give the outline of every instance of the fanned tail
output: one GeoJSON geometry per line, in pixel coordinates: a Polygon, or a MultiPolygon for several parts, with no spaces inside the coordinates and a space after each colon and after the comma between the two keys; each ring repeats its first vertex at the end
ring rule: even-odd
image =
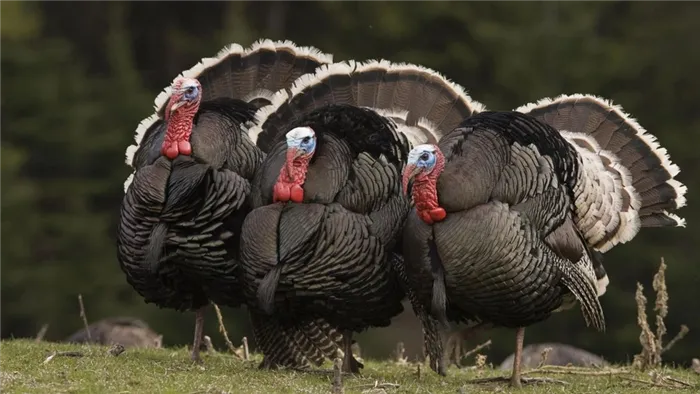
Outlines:
{"type": "Polygon", "coordinates": [[[255,124],[250,125],[249,135],[264,152],[268,152],[274,144],[283,139],[291,123],[314,110],[330,104],[366,107],[394,121],[400,131],[412,145],[437,142],[441,136],[451,131],[465,118],[484,110],[483,105],[471,99],[460,86],[451,82],[435,71],[414,64],[395,64],[384,60],[372,61],[363,63],[343,62],[321,66],[312,74],[307,74],[298,79],[290,91],[282,90],[276,93],[271,105],[260,109],[256,114],[255,124]]]}
{"type": "MultiPolygon", "coordinates": [[[[214,58],[204,58],[196,65],[177,76],[198,79],[202,87],[202,101],[208,101],[220,98],[238,99],[249,103],[259,108],[270,104],[275,92],[291,87],[295,80],[305,74],[312,72],[321,65],[333,62],[332,55],[323,53],[314,47],[299,47],[290,41],[273,41],[265,39],[255,42],[250,48],[244,48],[238,44],[232,44],[224,48],[214,58]]],[[[171,88],[167,87],[157,97],[154,104],[155,114],[141,121],[135,132],[135,144],[128,147],[126,151],[126,164],[134,168],[134,157],[140,146],[159,130],[163,122],[163,113],[171,94],[171,88]]],[[[125,191],[131,182],[132,176],[125,181],[125,191]]]]}
{"type": "Polygon", "coordinates": [[[685,220],[670,212],[684,206],[687,187],[674,178],[680,172],[679,167],[672,163],[666,150],[658,144],[655,137],[647,132],[639,123],[619,107],[604,99],[590,95],[561,95],[554,99],[545,98],[538,102],[520,107],[517,111],[526,113],[556,128],[577,150],[582,158],[585,172],[591,173],[587,180],[589,187],[599,189],[580,194],[587,211],[580,225],[588,242],[598,250],[605,252],[617,244],[629,241],[636,235],[641,227],[685,226],[685,220]],[[605,200],[609,194],[613,195],[612,200],[605,200]]]}

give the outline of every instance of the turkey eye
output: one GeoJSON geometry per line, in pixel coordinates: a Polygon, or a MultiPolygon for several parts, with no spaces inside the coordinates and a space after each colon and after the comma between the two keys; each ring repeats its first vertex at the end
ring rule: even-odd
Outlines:
{"type": "Polygon", "coordinates": [[[425,153],[421,154],[420,159],[424,161],[427,161],[429,158],[429,154],[427,152],[423,152],[425,153]]]}
{"type": "Polygon", "coordinates": [[[308,137],[304,137],[302,140],[302,143],[308,143],[310,141],[310,137],[306,136],[308,137]]]}

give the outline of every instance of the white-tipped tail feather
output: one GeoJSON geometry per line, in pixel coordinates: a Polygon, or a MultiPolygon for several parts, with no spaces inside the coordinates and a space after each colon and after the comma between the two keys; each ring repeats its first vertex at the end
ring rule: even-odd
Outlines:
{"type": "Polygon", "coordinates": [[[542,99],[537,102],[519,107],[516,111],[529,114],[557,129],[576,149],[581,157],[582,167],[576,193],[576,203],[578,214],[578,225],[591,245],[601,252],[605,252],[617,244],[630,241],[638,232],[641,227],[666,226],[685,226],[685,221],[669,211],[684,207],[687,187],[674,178],[680,171],[677,165],[672,163],[666,149],[660,146],[655,138],[620,107],[605,99],[590,95],[575,94],[542,99]]]}
{"type": "MultiPolygon", "coordinates": [[[[249,136],[255,142],[265,133],[267,141],[277,141],[293,121],[314,110],[330,104],[343,104],[369,108],[390,119],[397,125],[397,130],[405,135],[412,145],[439,140],[441,136],[449,132],[467,117],[484,110],[484,105],[470,98],[462,87],[448,80],[438,72],[421,66],[410,64],[395,64],[385,60],[372,60],[362,63],[352,61],[335,63],[322,66],[314,73],[301,76],[289,91],[278,91],[269,106],[259,109],[255,117],[255,123],[249,126],[249,136]]],[[[265,151],[271,147],[258,142],[258,146],[265,151]]]]}
{"type": "MultiPolygon", "coordinates": [[[[238,44],[231,44],[219,51],[216,57],[202,59],[195,65],[174,78],[174,82],[178,77],[197,78],[202,86],[203,100],[210,100],[222,97],[235,98],[250,102],[257,99],[271,100],[277,90],[287,88],[299,77],[316,69],[319,65],[333,62],[333,56],[312,47],[300,47],[289,41],[273,41],[266,38],[254,43],[247,49],[238,44]],[[256,56],[265,52],[278,54],[272,59],[258,59],[245,65],[240,59],[256,56]],[[252,72],[255,67],[258,71],[252,72]],[[231,63],[230,67],[225,65],[231,63]]],[[[154,100],[155,113],[141,121],[136,130],[134,138],[135,144],[128,147],[125,152],[127,165],[134,167],[134,157],[147,131],[162,120],[162,113],[172,92],[169,85],[154,100]]],[[[125,181],[125,190],[128,189],[132,176],[125,181]]]]}

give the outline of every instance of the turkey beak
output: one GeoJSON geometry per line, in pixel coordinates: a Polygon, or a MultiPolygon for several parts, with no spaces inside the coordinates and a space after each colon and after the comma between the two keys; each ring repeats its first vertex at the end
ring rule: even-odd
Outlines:
{"type": "Polygon", "coordinates": [[[413,180],[416,175],[421,172],[421,168],[416,166],[415,164],[407,164],[404,170],[403,175],[403,179],[402,181],[404,194],[408,196],[412,192],[413,180]]]}

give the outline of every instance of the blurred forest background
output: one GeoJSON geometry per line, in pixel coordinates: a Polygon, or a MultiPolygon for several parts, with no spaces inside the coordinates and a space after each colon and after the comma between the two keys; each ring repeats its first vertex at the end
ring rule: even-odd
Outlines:
{"type": "MultiPolygon", "coordinates": [[[[607,319],[606,334],[586,328],[578,308],[559,314],[527,331],[526,342],[562,341],[600,354],[613,361],[627,362],[640,350],[634,298],[636,282],[643,283],[652,304],[651,282],[662,256],[666,258],[670,298],[669,335],[673,336],[681,324],[689,325],[690,334],[664,357],[680,364],[700,355],[700,262],[695,247],[700,245],[700,209],[698,204],[700,127],[700,2],[596,2],[584,3],[526,2],[172,2],[1,2],[2,64],[2,232],[1,337],[33,337],[44,323],[51,324],[45,339],[58,341],[82,327],[76,295],[82,292],[89,321],[119,314],[140,317],[163,335],[165,346],[190,344],[194,317],[146,305],[127,283],[116,261],[115,233],[124,180],[130,172],[123,155],[140,120],[152,114],[153,99],[177,74],[233,42],[247,46],[259,38],[288,39],[300,45],[312,45],[335,56],[335,60],[381,58],[399,62],[413,62],[438,70],[464,87],[488,108],[507,110],[544,97],[567,93],[591,93],[614,100],[658,138],[682,170],[679,177],[688,187],[689,206],[678,213],[689,223],[686,229],[644,229],[632,243],[618,246],[605,256],[611,284],[602,300],[607,319]]],[[[390,328],[371,330],[358,337],[365,357],[386,357],[399,339],[405,342],[412,358],[420,349],[421,329],[409,308],[390,328]]],[[[514,349],[514,332],[496,329],[473,340],[493,339],[489,360],[499,362],[514,349]]],[[[223,309],[227,327],[236,346],[243,335],[251,335],[244,310],[223,309]]],[[[221,347],[213,310],[208,313],[205,331],[221,347]]]]}

